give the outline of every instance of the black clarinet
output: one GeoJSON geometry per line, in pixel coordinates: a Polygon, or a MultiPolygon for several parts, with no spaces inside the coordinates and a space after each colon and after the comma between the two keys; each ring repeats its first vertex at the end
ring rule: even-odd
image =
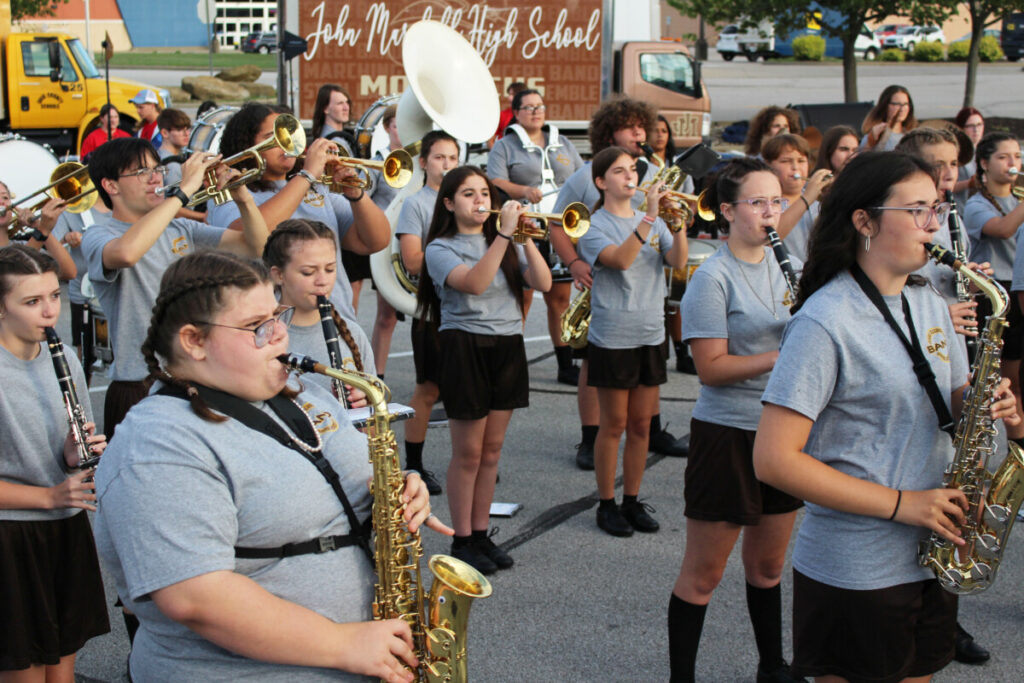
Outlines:
{"type": "MultiPolygon", "coordinates": [[[[339,333],[333,319],[333,307],[325,295],[317,295],[317,302],[318,308],[321,315],[321,323],[328,351],[330,364],[333,369],[342,370],[342,355],[340,343],[338,337],[339,333]]],[[[346,409],[349,407],[346,397],[345,386],[338,378],[332,379],[332,385],[339,400],[346,409]]]]}
{"type": "MultiPolygon", "coordinates": [[[[968,262],[964,238],[964,230],[958,211],[957,205],[952,191],[946,190],[944,194],[945,201],[950,204],[950,211],[948,221],[951,245],[951,251],[957,260],[965,264],[968,262]]],[[[974,297],[970,290],[971,283],[967,277],[957,270],[954,275],[955,293],[957,301],[961,303],[972,301],[974,297]]],[[[970,357],[973,358],[977,348],[977,337],[964,336],[970,357]]]]}
{"type": "Polygon", "coordinates": [[[788,251],[777,232],[769,226],[766,229],[770,243],[787,284],[792,297],[796,298],[798,280],[791,264],[788,251]]]}
{"type": "Polygon", "coordinates": [[[90,452],[87,443],[88,433],[85,426],[88,421],[84,407],[78,399],[76,388],[63,349],[63,345],[55,330],[51,327],[46,327],[45,332],[49,350],[67,413],[69,424],[75,441],[78,454],[78,461],[74,464],[68,463],[73,469],[92,469],[97,466],[100,456],[90,452]]]}

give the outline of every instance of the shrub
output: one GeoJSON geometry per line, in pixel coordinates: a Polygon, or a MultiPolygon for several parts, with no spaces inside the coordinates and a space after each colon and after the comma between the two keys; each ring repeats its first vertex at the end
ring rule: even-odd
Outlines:
{"type": "Polygon", "coordinates": [[[968,57],[970,45],[970,40],[962,40],[950,44],[948,48],[948,59],[951,61],[966,61],[968,57]]]}
{"type": "Polygon", "coordinates": [[[815,35],[804,35],[793,39],[792,43],[794,56],[797,60],[804,61],[820,61],[823,59],[825,50],[825,41],[822,37],[815,35]]]}
{"type": "Polygon", "coordinates": [[[993,36],[982,36],[979,47],[980,61],[987,62],[999,61],[1004,57],[1004,53],[997,39],[993,36]]]}
{"type": "Polygon", "coordinates": [[[880,61],[891,62],[902,62],[906,60],[906,55],[903,50],[896,48],[890,48],[882,51],[879,57],[880,61]]]}
{"type": "Polygon", "coordinates": [[[941,43],[935,42],[923,42],[915,46],[913,54],[913,60],[921,62],[934,62],[943,61],[944,55],[944,47],[941,43]]]}

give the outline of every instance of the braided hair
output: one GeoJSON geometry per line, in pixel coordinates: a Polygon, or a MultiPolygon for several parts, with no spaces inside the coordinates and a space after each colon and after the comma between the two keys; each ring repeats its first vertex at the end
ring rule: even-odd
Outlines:
{"type": "MultiPolygon", "coordinates": [[[[335,235],[324,222],[302,219],[289,219],[281,222],[269,237],[265,245],[262,257],[265,265],[283,270],[291,260],[293,247],[297,242],[321,239],[329,240],[336,251],[337,245],[335,235]]],[[[331,302],[332,319],[339,334],[350,350],[357,371],[364,372],[364,366],[362,356],[348,325],[331,302]]]]}
{"type": "MultiPolygon", "coordinates": [[[[183,326],[191,324],[207,333],[209,326],[201,321],[212,320],[225,306],[225,291],[232,288],[246,290],[270,282],[269,269],[261,262],[248,260],[224,251],[209,250],[188,255],[176,261],[165,271],[152,313],[151,322],[141,349],[149,371],[148,381],[158,380],[183,389],[189,398],[193,411],[200,417],[211,422],[222,422],[228,419],[213,412],[201,398],[193,385],[187,381],[172,376],[161,364],[161,359],[169,363],[174,355],[174,339],[183,326]]],[[[286,388],[281,394],[292,395],[286,388]]]]}

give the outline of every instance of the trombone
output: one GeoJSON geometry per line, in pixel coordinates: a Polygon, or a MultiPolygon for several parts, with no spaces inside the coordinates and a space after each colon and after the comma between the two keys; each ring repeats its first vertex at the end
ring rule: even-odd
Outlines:
{"type": "Polygon", "coordinates": [[[65,162],[57,166],[51,174],[49,184],[7,207],[0,209],[0,217],[6,216],[9,211],[15,220],[9,230],[10,237],[18,237],[25,227],[36,220],[41,214],[42,207],[53,198],[65,201],[67,211],[78,214],[90,209],[96,203],[96,188],[90,177],[86,166],[76,162],[65,162]],[[39,195],[44,195],[43,199],[27,209],[18,210],[14,208],[39,195]]]}
{"type": "Polygon", "coordinates": [[[331,157],[327,161],[325,172],[319,179],[321,183],[330,186],[331,190],[337,192],[346,187],[367,190],[371,188],[371,181],[369,177],[369,169],[380,171],[384,180],[390,187],[398,189],[404,187],[411,179],[413,175],[413,163],[411,155],[404,149],[400,148],[391,152],[382,161],[366,160],[359,158],[341,156],[337,150],[330,150],[331,157]],[[365,178],[357,175],[336,184],[333,178],[333,171],[327,172],[326,168],[332,168],[337,166],[351,167],[362,173],[365,178]]]}
{"type": "MultiPolygon", "coordinates": [[[[524,244],[528,239],[541,240],[547,240],[550,232],[549,223],[559,223],[568,237],[575,242],[586,233],[590,226],[590,210],[581,202],[573,202],[567,206],[561,214],[549,214],[533,212],[523,212],[519,217],[536,219],[541,222],[542,227],[536,227],[520,222],[512,236],[513,241],[519,244],[524,244]]],[[[475,210],[482,213],[500,214],[500,209],[488,209],[480,207],[475,210]]]]}
{"type": "MultiPolygon", "coordinates": [[[[189,208],[210,200],[219,206],[230,199],[230,190],[246,185],[258,179],[264,173],[266,165],[261,153],[275,147],[281,148],[286,157],[299,157],[306,147],[306,135],[298,120],[293,115],[281,114],[275,119],[273,134],[270,138],[221,161],[207,170],[206,185],[192,196],[188,204],[189,208]],[[232,167],[248,160],[254,162],[256,167],[248,168],[222,188],[217,187],[216,169],[222,166],[232,167]]],[[[174,189],[178,185],[169,185],[157,189],[157,194],[164,194],[174,189]]]]}

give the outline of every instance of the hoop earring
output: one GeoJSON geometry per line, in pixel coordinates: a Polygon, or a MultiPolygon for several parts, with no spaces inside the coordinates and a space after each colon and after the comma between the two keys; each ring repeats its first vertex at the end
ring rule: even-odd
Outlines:
{"type": "Polygon", "coordinates": [[[864,250],[867,252],[870,250],[870,234],[869,234],[865,236],[864,250]]]}

